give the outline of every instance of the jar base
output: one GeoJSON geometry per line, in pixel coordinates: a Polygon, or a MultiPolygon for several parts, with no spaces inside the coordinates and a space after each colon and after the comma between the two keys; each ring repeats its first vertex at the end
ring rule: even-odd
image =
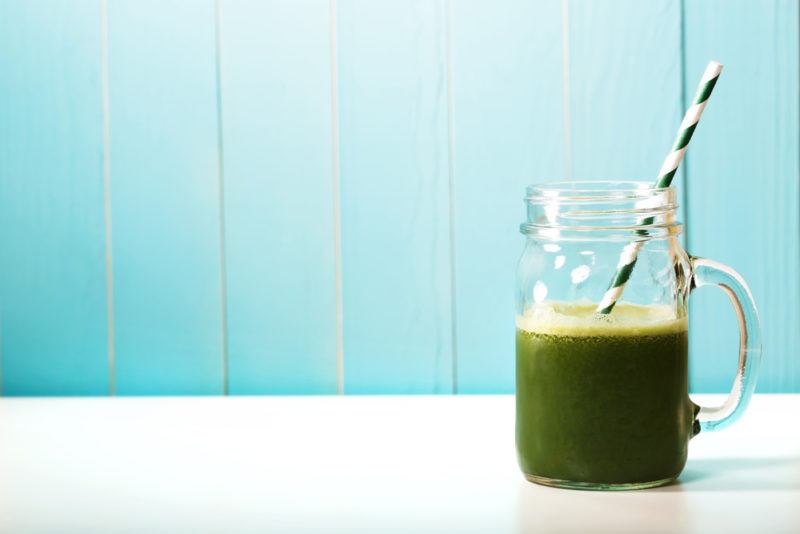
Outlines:
{"type": "Polygon", "coordinates": [[[529,481],[538,484],[557,488],[602,491],[618,491],[635,490],[653,488],[666,485],[674,481],[678,477],[671,477],[653,481],[626,483],[602,483],[573,481],[550,478],[526,473],[525,478],[529,481]]]}

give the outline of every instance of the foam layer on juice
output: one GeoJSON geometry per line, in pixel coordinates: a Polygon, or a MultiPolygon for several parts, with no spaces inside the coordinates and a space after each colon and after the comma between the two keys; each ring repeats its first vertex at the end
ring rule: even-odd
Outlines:
{"type": "Polygon", "coordinates": [[[563,336],[584,337],[609,336],[640,336],[679,333],[687,330],[687,317],[676,317],[674,309],[667,305],[640,305],[623,302],[617,304],[610,315],[599,315],[595,313],[596,305],[588,301],[574,302],[565,302],[551,301],[536,304],[528,308],[523,316],[517,316],[517,328],[531,333],[563,336]]]}

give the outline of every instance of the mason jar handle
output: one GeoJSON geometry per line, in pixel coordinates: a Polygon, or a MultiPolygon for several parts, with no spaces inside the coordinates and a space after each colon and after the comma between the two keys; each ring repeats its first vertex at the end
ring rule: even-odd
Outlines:
{"type": "Polygon", "coordinates": [[[735,310],[739,325],[739,357],[737,373],[730,394],[724,403],[717,407],[700,407],[697,417],[701,431],[714,431],[728,426],[740,418],[747,406],[755,389],[761,358],[761,332],[757,310],[751,292],[742,277],[735,271],[729,267],[711,260],[691,256],[692,279],[691,290],[708,285],[717,286],[727,293],[735,310]]]}

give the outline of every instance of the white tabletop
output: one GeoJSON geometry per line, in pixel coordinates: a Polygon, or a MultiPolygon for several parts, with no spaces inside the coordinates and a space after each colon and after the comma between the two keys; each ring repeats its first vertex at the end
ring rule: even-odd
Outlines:
{"type": "Polygon", "coordinates": [[[563,490],[537,486],[524,481],[516,465],[513,434],[513,396],[497,396],[12,399],[0,399],[0,532],[324,532],[648,532],[800,532],[800,395],[757,395],[745,417],[731,428],[715,434],[702,434],[690,442],[690,460],[678,484],[652,490],[616,493],[563,490]]]}

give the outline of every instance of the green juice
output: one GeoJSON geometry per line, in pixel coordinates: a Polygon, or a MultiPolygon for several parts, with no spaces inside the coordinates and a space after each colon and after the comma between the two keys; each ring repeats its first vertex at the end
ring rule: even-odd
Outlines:
{"type": "Polygon", "coordinates": [[[687,327],[685,317],[676,319],[672,310],[665,306],[640,306],[620,303],[609,318],[598,319],[591,304],[544,303],[517,319],[516,354],[516,438],[519,464],[531,481],[561,485],[646,485],[676,477],[685,465],[688,441],[693,434],[695,407],[688,397],[687,327]]]}

